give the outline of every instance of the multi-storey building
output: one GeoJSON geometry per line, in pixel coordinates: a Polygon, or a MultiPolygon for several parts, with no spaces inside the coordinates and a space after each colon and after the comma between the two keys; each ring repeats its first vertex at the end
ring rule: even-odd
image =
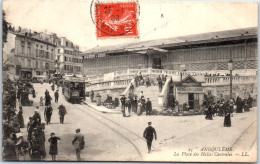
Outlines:
{"type": "Polygon", "coordinates": [[[57,55],[56,56],[56,67],[61,74],[70,73],[77,74],[81,74],[82,72],[82,56],[80,55],[79,46],[74,44],[65,37],[61,37],[55,40],[57,46],[55,51],[57,55]]]}
{"type": "Polygon", "coordinates": [[[12,32],[16,35],[15,40],[15,45],[14,62],[16,66],[16,75],[17,75],[22,78],[31,78],[32,76],[39,75],[45,75],[50,76],[50,75],[55,73],[55,44],[53,35],[49,35],[45,33],[38,33],[36,32],[32,33],[27,31],[23,31],[19,30],[20,31],[12,32]]]}

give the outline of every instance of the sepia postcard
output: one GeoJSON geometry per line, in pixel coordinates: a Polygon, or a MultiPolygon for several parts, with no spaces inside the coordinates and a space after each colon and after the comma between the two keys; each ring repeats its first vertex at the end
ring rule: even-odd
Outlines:
{"type": "Polygon", "coordinates": [[[2,5],[2,146],[2,161],[87,161],[184,162],[257,162],[258,81],[258,2],[237,2],[223,1],[219,2],[177,1],[114,0],[3,0],[2,5]]]}

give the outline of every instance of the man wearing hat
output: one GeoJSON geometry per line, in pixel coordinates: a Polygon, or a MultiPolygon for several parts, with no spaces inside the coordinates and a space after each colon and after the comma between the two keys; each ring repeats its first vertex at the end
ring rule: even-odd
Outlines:
{"type": "Polygon", "coordinates": [[[127,97],[126,99],[125,95],[122,95],[121,99],[120,97],[121,104],[121,108],[124,118],[125,116],[125,111],[126,101],[127,97]]]}
{"type": "Polygon", "coordinates": [[[150,100],[149,99],[148,97],[147,100],[145,107],[146,105],[146,116],[149,115],[150,117],[152,110],[152,104],[150,100]]]}
{"type": "Polygon", "coordinates": [[[145,130],[143,134],[143,136],[146,140],[147,141],[148,153],[152,152],[151,151],[151,149],[153,137],[155,137],[155,140],[157,140],[157,137],[155,129],[151,126],[151,122],[148,122],[148,126],[145,130]]]}
{"type": "Polygon", "coordinates": [[[80,161],[81,159],[80,155],[80,151],[84,149],[85,145],[84,136],[80,133],[80,129],[76,129],[76,135],[75,135],[73,140],[72,143],[74,146],[76,153],[77,160],[80,161]]]}
{"type": "Polygon", "coordinates": [[[46,107],[44,113],[44,115],[47,125],[50,124],[52,113],[53,110],[51,106],[49,105],[47,106],[46,107]]]}
{"type": "Polygon", "coordinates": [[[58,103],[59,94],[57,89],[56,92],[54,94],[55,99],[55,103],[58,103]]]}

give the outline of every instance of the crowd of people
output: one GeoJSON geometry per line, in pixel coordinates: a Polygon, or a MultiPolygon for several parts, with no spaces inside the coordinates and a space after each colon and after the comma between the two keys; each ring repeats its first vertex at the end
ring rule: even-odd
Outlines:
{"type": "MultiPolygon", "coordinates": [[[[23,105],[32,105],[33,101],[28,99],[30,93],[35,99],[36,95],[34,89],[32,85],[26,81],[19,81],[15,82],[8,80],[5,82],[3,82],[3,111],[2,109],[3,117],[2,123],[3,127],[2,129],[3,149],[3,159],[8,161],[25,160],[31,160],[36,161],[45,160],[47,153],[46,154],[45,144],[46,140],[45,135],[45,126],[51,123],[51,118],[53,110],[51,104],[52,99],[50,95],[48,90],[46,88],[44,100],[41,96],[40,101],[40,105],[43,106],[45,105],[44,115],[45,123],[41,118],[39,106],[34,107],[36,108],[33,115],[29,118],[29,122],[25,125],[24,121],[23,112],[23,105]],[[26,128],[27,136],[20,132],[22,128],[26,128]],[[19,105],[19,112],[16,108],[16,103],[20,104],[19,105]],[[42,102],[45,100],[45,103],[42,102]]],[[[77,129],[76,134],[73,140],[72,144],[74,145],[76,154],[78,160],[81,160],[80,156],[80,152],[84,147],[85,143],[84,140],[84,136],[79,133],[81,129],[77,129]]],[[[55,133],[51,133],[51,137],[47,140],[50,144],[49,153],[53,159],[51,160],[56,160],[56,156],[58,153],[58,142],[61,138],[55,136],[55,133]]],[[[65,106],[61,102],[61,105],[57,108],[59,109],[60,123],[63,124],[64,122],[64,118],[67,113],[65,106]]],[[[55,103],[58,103],[58,95],[57,97],[58,90],[54,93],[55,99],[55,103]]]]}
{"type": "Polygon", "coordinates": [[[215,115],[217,116],[224,117],[224,127],[230,127],[231,125],[231,119],[232,113],[236,112],[237,113],[243,113],[243,111],[247,112],[251,110],[249,109],[252,108],[253,100],[253,99],[250,94],[247,99],[241,98],[238,95],[236,100],[232,99],[234,98],[230,98],[230,99],[225,101],[224,98],[219,99],[216,101],[215,101],[213,96],[210,91],[208,94],[209,95],[204,95],[203,107],[206,109],[204,114],[206,115],[205,119],[210,120],[212,120],[215,115]]]}

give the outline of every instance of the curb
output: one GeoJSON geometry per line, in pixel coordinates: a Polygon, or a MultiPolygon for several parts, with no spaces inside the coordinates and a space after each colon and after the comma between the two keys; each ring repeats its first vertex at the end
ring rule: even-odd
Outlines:
{"type": "Polygon", "coordinates": [[[121,114],[121,111],[108,111],[100,110],[97,108],[98,107],[92,104],[89,104],[83,101],[84,104],[87,105],[93,109],[94,109],[99,112],[109,114],[121,114]]]}

